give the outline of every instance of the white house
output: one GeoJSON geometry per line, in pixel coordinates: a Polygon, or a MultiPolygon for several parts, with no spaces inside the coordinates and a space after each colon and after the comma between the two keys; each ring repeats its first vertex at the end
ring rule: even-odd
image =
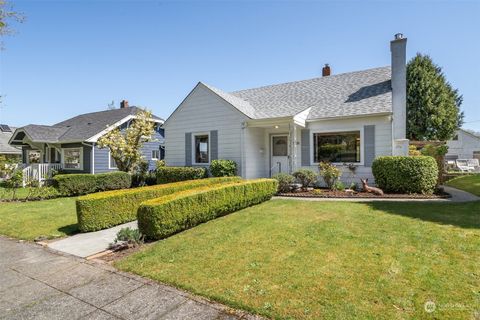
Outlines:
{"type": "Polygon", "coordinates": [[[447,160],[466,159],[471,159],[475,158],[480,159],[480,137],[470,132],[460,128],[455,136],[452,140],[447,141],[447,145],[449,148],[446,157],[447,160]]]}
{"type": "Polygon", "coordinates": [[[346,162],[357,165],[357,176],[372,178],[371,165],[374,158],[384,155],[408,155],[408,141],[406,135],[406,38],[397,33],[390,45],[392,66],[377,68],[335,75],[331,75],[327,64],[323,70],[323,77],[238,91],[228,93],[200,81],[164,123],[165,135],[166,163],[171,166],[209,166],[211,159],[232,159],[238,164],[240,176],[246,178],[269,177],[279,172],[292,172],[302,167],[317,170],[319,161],[329,161],[342,166],[347,173],[346,162]]]}

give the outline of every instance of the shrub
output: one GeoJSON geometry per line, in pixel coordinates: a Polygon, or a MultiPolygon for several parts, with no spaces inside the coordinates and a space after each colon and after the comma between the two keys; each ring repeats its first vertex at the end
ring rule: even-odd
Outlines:
{"type": "Polygon", "coordinates": [[[320,175],[329,189],[333,190],[337,181],[341,175],[341,170],[334,165],[329,162],[320,162],[319,165],[320,175]]]}
{"type": "Polygon", "coordinates": [[[293,173],[293,175],[297,181],[301,184],[302,184],[303,188],[307,188],[309,186],[317,180],[317,174],[313,171],[309,169],[300,169],[293,173]]]}
{"type": "Polygon", "coordinates": [[[409,150],[408,155],[411,156],[419,156],[423,154],[419,151],[415,145],[409,145],[409,150]]]}
{"type": "Polygon", "coordinates": [[[114,172],[99,174],[58,174],[52,178],[53,182],[53,185],[62,196],[72,196],[83,195],[100,191],[112,190],[129,188],[131,185],[131,175],[125,172],[118,171],[114,172]]]}
{"type": "Polygon", "coordinates": [[[345,186],[343,182],[338,180],[336,180],[332,188],[334,190],[343,191],[345,190],[345,186]]]}
{"type": "Polygon", "coordinates": [[[132,187],[140,187],[150,185],[155,185],[157,180],[156,175],[153,171],[149,171],[149,162],[145,160],[141,160],[137,165],[132,175],[132,187]]]}
{"type": "Polygon", "coordinates": [[[278,181],[278,191],[283,193],[285,192],[289,192],[291,189],[291,184],[293,184],[295,180],[295,179],[292,175],[284,173],[279,173],[271,177],[278,181]]]}
{"type": "Polygon", "coordinates": [[[375,159],[372,165],[372,170],[377,186],[386,192],[397,193],[414,193],[429,194],[433,193],[437,182],[438,172],[438,168],[436,162],[432,157],[426,156],[404,157],[406,156],[385,156],[375,159]]]}
{"type": "Polygon", "coordinates": [[[227,184],[211,186],[189,190],[150,200],[142,203],[138,211],[138,223],[140,231],[148,238],[153,239],[161,239],[176,233],[190,228],[202,223],[241,209],[270,199],[277,191],[277,181],[273,179],[256,179],[258,180],[238,181],[227,184]]]}
{"type": "Polygon", "coordinates": [[[115,244],[121,243],[125,243],[126,245],[130,247],[134,247],[143,244],[144,240],[144,237],[139,230],[140,229],[133,229],[129,227],[125,227],[127,228],[123,228],[118,232],[114,241],[115,244]]]}
{"type": "Polygon", "coordinates": [[[164,159],[160,160],[157,160],[156,163],[156,168],[163,167],[167,166],[166,165],[166,163],[164,159]]]}
{"type": "Polygon", "coordinates": [[[210,166],[210,172],[212,176],[216,177],[235,176],[237,173],[237,166],[235,161],[231,160],[224,160],[221,159],[217,160],[212,160],[210,166]]]}
{"type": "Polygon", "coordinates": [[[226,178],[217,178],[205,179],[194,181],[187,181],[168,184],[143,187],[125,190],[119,190],[96,193],[84,196],[77,199],[76,204],[77,217],[79,228],[82,232],[86,232],[99,230],[107,228],[123,223],[135,220],[138,207],[143,201],[174,193],[180,191],[191,189],[202,186],[211,185],[241,180],[239,177],[230,177],[226,178]]]}
{"type": "Polygon", "coordinates": [[[59,192],[54,187],[50,186],[42,186],[36,185],[38,186],[30,187],[28,189],[28,193],[26,197],[24,198],[27,200],[39,200],[50,199],[55,198],[60,196],[59,192]]]}
{"type": "Polygon", "coordinates": [[[156,170],[157,179],[157,183],[160,184],[191,180],[207,178],[207,172],[206,168],[200,167],[158,167],[156,170]]]}

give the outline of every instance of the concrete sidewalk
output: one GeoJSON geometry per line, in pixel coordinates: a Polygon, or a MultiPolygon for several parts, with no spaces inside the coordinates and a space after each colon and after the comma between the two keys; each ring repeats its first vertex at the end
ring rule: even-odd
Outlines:
{"type": "Polygon", "coordinates": [[[158,284],[154,282],[131,274],[120,272],[107,265],[57,253],[32,243],[19,242],[0,237],[0,319],[137,319],[261,319],[246,313],[230,309],[220,304],[214,303],[168,286],[158,284]]]}
{"type": "Polygon", "coordinates": [[[120,229],[127,227],[134,229],[138,228],[137,222],[133,221],[107,229],[94,232],[81,233],[62,239],[48,243],[47,246],[55,250],[85,258],[108,249],[110,244],[114,242],[116,235],[120,229]]]}

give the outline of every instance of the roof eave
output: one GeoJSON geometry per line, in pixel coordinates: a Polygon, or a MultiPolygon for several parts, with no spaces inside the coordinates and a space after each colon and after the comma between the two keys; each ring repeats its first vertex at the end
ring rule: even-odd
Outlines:
{"type": "Polygon", "coordinates": [[[386,116],[391,115],[394,113],[390,111],[388,112],[370,113],[366,114],[350,115],[343,116],[343,115],[329,117],[325,117],[308,119],[307,118],[306,122],[310,122],[328,120],[336,120],[343,119],[358,118],[369,117],[382,116],[386,116]]]}

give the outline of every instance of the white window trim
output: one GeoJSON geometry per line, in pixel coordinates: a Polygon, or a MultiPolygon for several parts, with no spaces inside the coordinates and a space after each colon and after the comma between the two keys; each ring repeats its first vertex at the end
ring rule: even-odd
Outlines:
{"type": "Polygon", "coordinates": [[[192,133],[192,165],[205,166],[210,165],[211,159],[211,140],[210,133],[208,132],[194,132],[196,133],[192,133]],[[195,137],[200,136],[204,136],[205,134],[208,138],[208,162],[206,163],[198,163],[196,162],[195,151],[196,153],[195,146],[195,137]]]}
{"type": "MultiPolygon", "coordinates": [[[[360,166],[364,166],[364,150],[365,146],[364,139],[364,130],[363,126],[361,127],[349,127],[340,129],[324,130],[315,130],[310,132],[310,163],[313,165],[318,165],[320,162],[314,162],[315,159],[314,154],[314,134],[338,133],[346,132],[359,131],[360,133],[360,162],[352,162],[356,165],[360,166]]],[[[338,166],[342,166],[345,162],[332,162],[332,164],[338,166]]]]}
{"type": "Polygon", "coordinates": [[[112,167],[111,164],[111,160],[110,162],[111,158],[111,152],[109,148],[108,153],[108,169],[118,169],[118,167],[114,166],[116,167],[112,167]]]}
{"type": "Polygon", "coordinates": [[[71,147],[69,148],[62,148],[62,161],[61,159],[62,167],[66,170],[71,170],[82,171],[84,167],[83,151],[83,147],[71,147]],[[69,150],[73,150],[71,149],[80,149],[80,167],[78,168],[65,168],[65,151],[69,150]]]}
{"type": "Polygon", "coordinates": [[[151,160],[160,160],[161,155],[160,153],[160,149],[153,149],[155,150],[151,150],[151,160]],[[153,154],[154,152],[158,152],[158,157],[154,157],[153,154]]]}

